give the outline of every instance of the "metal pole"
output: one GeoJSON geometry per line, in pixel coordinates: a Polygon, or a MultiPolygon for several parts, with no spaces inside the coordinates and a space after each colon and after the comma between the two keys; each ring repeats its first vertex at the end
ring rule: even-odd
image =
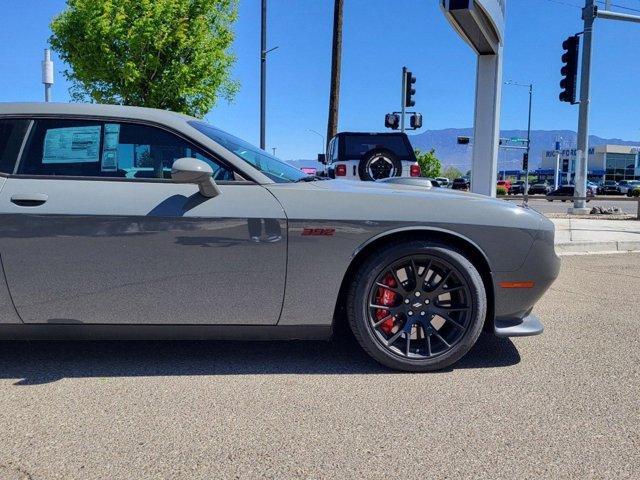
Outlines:
{"type": "Polygon", "coordinates": [[[596,17],[611,20],[626,21],[636,23],[640,23],[640,16],[607,11],[599,10],[596,17]]]}
{"type": "Polygon", "coordinates": [[[264,150],[266,143],[266,64],[267,48],[266,44],[267,40],[267,0],[262,0],[261,13],[261,78],[260,101],[260,148],[264,150]]]}
{"type": "Polygon", "coordinates": [[[308,129],[308,131],[317,135],[322,139],[322,147],[320,152],[322,153],[326,153],[326,148],[325,137],[321,133],[317,131],[312,129],[308,129]]]}
{"type": "MultiPolygon", "coordinates": [[[[577,146],[577,165],[575,171],[575,197],[581,197],[585,198],[587,194],[586,187],[588,168],[588,148],[590,93],[590,83],[592,48],[592,41],[595,5],[593,0],[585,0],[585,7],[583,10],[584,27],[581,78],[579,116],[577,146]]],[[[573,209],[570,211],[577,214],[585,213],[587,210],[585,200],[575,200],[573,209]]]]}
{"type": "Polygon", "coordinates": [[[405,66],[402,70],[402,76],[401,107],[401,117],[400,122],[401,132],[404,133],[405,131],[405,116],[406,108],[405,99],[405,95],[407,87],[407,67],[405,66]]]}
{"type": "Polygon", "coordinates": [[[533,84],[529,84],[529,105],[528,118],[527,141],[527,147],[526,151],[527,159],[527,167],[525,171],[525,182],[524,203],[526,204],[528,201],[529,179],[530,165],[531,158],[530,157],[531,128],[532,110],[532,106],[533,84]]]}
{"type": "Polygon", "coordinates": [[[49,49],[44,49],[44,59],[42,62],[42,82],[44,85],[45,102],[51,102],[51,88],[54,82],[53,75],[53,64],[51,60],[50,51],[49,49]]]}
{"type": "Polygon", "coordinates": [[[556,163],[554,179],[554,190],[557,190],[559,187],[560,166],[560,152],[556,150],[556,163]]]}

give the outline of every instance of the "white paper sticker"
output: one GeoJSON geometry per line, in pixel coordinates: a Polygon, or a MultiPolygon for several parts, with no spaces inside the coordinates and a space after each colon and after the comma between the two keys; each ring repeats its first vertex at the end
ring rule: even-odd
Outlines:
{"type": "Polygon", "coordinates": [[[118,170],[118,166],[117,151],[119,143],[120,124],[105,124],[103,148],[101,167],[101,172],[113,172],[118,170]]]}
{"type": "Polygon", "coordinates": [[[101,128],[98,124],[97,126],[74,127],[53,129],[47,130],[44,141],[43,164],[58,163],[87,163],[99,161],[99,152],[101,128]]]}

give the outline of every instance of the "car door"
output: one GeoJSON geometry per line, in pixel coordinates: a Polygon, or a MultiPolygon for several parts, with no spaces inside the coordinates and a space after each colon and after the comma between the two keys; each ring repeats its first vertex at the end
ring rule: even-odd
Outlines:
{"type": "Polygon", "coordinates": [[[126,122],[52,118],[34,120],[13,173],[6,178],[0,196],[0,250],[9,289],[17,311],[25,323],[163,324],[274,324],[278,322],[284,291],[286,260],[286,223],[282,207],[263,186],[244,181],[222,162],[186,140],[159,127],[126,122]],[[212,199],[201,196],[196,185],[172,183],[169,178],[172,161],[183,156],[198,157],[212,166],[222,194],[212,199]]]}

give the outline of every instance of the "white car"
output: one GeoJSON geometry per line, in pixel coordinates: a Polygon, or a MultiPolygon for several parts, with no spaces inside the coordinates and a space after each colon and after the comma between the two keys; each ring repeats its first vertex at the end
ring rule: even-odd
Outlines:
{"type": "Polygon", "coordinates": [[[421,171],[416,159],[415,153],[406,134],[397,132],[393,133],[375,133],[343,132],[337,134],[329,143],[326,155],[320,154],[318,160],[326,165],[325,172],[327,176],[337,179],[373,181],[391,177],[421,177],[421,171]]]}
{"type": "Polygon", "coordinates": [[[636,188],[640,188],[640,180],[623,180],[618,182],[618,186],[620,193],[625,195],[630,191],[628,190],[632,190],[636,188]]]}
{"type": "Polygon", "coordinates": [[[451,183],[449,179],[445,177],[436,177],[435,180],[441,185],[439,186],[447,188],[450,186],[450,182],[451,183]]]}

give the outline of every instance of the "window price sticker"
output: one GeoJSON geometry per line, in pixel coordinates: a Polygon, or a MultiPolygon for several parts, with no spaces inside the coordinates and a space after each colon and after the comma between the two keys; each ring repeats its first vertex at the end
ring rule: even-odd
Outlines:
{"type": "Polygon", "coordinates": [[[102,157],[101,164],[101,172],[114,172],[118,170],[118,151],[120,127],[120,124],[105,124],[104,129],[104,136],[102,157]]]}

